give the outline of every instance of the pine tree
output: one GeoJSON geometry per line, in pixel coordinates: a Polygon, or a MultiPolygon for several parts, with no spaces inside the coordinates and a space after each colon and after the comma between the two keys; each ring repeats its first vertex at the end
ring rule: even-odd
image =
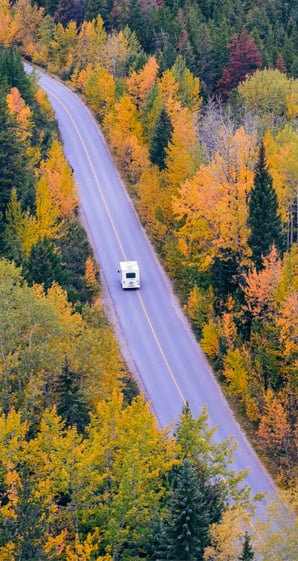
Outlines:
{"type": "Polygon", "coordinates": [[[13,122],[8,114],[3,92],[0,87],[0,216],[4,219],[5,212],[10,199],[12,189],[15,187],[17,191],[21,189],[25,181],[24,160],[20,144],[17,140],[14,133],[13,122]]]}
{"type": "Polygon", "coordinates": [[[90,21],[97,17],[101,12],[102,5],[106,3],[101,0],[87,0],[86,3],[85,20],[90,21]]]}
{"type": "Polygon", "coordinates": [[[13,87],[16,87],[27,104],[32,104],[33,98],[33,88],[31,80],[25,72],[20,54],[16,49],[12,47],[7,49],[3,48],[0,44],[0,83],[5,84],[5,94],[13,87]]]}
{"type": "Polygon", "coordinates": [[[260,144],[259,157],[255,172],[254,185],[250,193],[248,225],[251,231],[248,240],[248,244],[252,251],[252,259],[258,270],[262,269],[262,258],[269,253],[274,244],[281,254],[284,248],[284,242],[282,232],[282,225],[280,216],[278,212],[278,199],[272,183],[272,179],[267,166],[265,155],[265,148],[263,142],[260,144]]]}
{"type": "Polygon", "coordinates": [[[160,114],[156,124],[155,133],[152,140],[150,148],[150,158],[152,163],[157,165],[160,170],[165,169],[166,149],[171,138],[173,130],[173,127],[170,119],[167,113],[163,107],[160,114]]]}
{"type": "Polygon", "coordinates": [[[254,558],[254,553],[252,548],[250,544],[250,538],[248,533],[246,531],[244,538],[243,548],[242,553],[239,558],[239,561],[252,561],[254,558]]]}
{"type": "Polygon", "coordinates": [[[24,268],[24,276],[30,285],[34,283],[43,284],[45,290],[48,290],[51,286],[53,282],[57,282],[60,286],[64,286],[66,279],[66,273],[59,254],[55,245],[50,239],[45,237],[46,238],[41,239],[34,245],[33,245],[26,265],[24,268]]]}
{"type": "Polygon", "coordinates": [[[80,375],[77,374],[71,371],[68,359],[65,357],[65,362],[61,372],[56,379],[55,383],[55,387],[57,399],[57,413],[65,421],[67,426],[77,426],[78,431],[82,433],[89,422],[88,408],[82,391],[80,385],[80,375]]]}
{"type": "Polygon", "coordinates": [[[200,488],[199,482],[194,468],[189,459],[185,459],[181,467],[176,470],[174,477],[174,485],[169,507],[169,516],[161,528],[158,543],[158,547],[159,551],[155,550],[155,559],[167,559],[173,561],[196,561],[200,559],[206,546],[209,544],[209,518],[208,507],[206,499],[200,488]]]}

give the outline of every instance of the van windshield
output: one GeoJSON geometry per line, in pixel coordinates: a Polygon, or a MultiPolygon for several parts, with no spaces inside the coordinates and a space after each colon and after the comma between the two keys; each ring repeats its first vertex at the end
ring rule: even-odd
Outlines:
{"type": "Polygon", "coordinates": [[[136,274],[133,272],[129,273],[126,273],[126,278],[136,278],[136,274]]]}

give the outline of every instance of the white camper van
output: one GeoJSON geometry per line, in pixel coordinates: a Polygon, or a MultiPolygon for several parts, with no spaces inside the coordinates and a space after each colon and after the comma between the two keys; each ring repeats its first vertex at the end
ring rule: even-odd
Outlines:
{"type": "Polygon", "coordinates": [[[123,289],[132,288],[140,288],[140,276],[139,267],[137,261],[121,261],[120,264],[120,269],[119,269],[121,284],[123,289]]]}

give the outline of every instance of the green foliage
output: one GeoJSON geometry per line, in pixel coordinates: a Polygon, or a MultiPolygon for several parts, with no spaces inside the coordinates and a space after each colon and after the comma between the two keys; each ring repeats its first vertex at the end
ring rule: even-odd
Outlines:
{"type": "Polygon", "coordinates": [[[83,433],[89,422],[89,417],[87,404],[82,389],[82,378],[83,376],[71,371],[69,362],[67,358],[65,358],[65,362],[61,371],[55,377],[55,384],[54,391],[56,398],[57,413],[65,422],[67,426],[76,426],[79,433],[83,433]]]}
{"type": "Polygon", "coordinates": [[[62,286],[67,290],[69,301],[73,303],[79,303],[83,304],[92,300],[93,294],[91,289],[87,285],[85,275],[85,266],[87,258],[92,256],[92,250],[85,231],[77,218],[74,217],[72,220],[66,222],[64,226],[61,238],[57,241],[57,245],[60,251],[62,261],[65,268],[66,274],[62,280],[62,286]]]}
{"type": "Polygon", "coordinates": [[[173,128],[170,118],[163,107],[156,122],[155,133],[152,139],[150,149],[150,158],[152,163],[157,165],[161,171],[166,168],[166,162],[165,162],[167,154],[166,149],[170,141],[172,136],[173,128]]]}
{"type": "Polygon", "coordinates": [[[33,97],[33,86],[31,80],[25,72],[23,66],[20,53],[13,47],[6,49],[0,44],[0,88],[7,92],[13,87],[16,87],[27,104],[31,104],[33,97]]]}
{"type": "Polygon", "coordinates": [[[203,552],[206,546],[209,545],[209,522],[207,497],[205,497],[200,486],[195,470],[189,459],[185,458],[180,468],[175,469],[172,482],[173,488],[168,507],[169,513],[165,521],[162,525],[159,540],[157,537],[159,550],[155,550],[154,558],[161,560],[167,559],[173,561],[195,561],[202,558],[203,552]]]}
{"type": "MultiPolygon", "coordinates": [[[[22,143],[18,141],[15,135],[14,122],[8,114],[5,100],[2,92],[0,99],[0,214],[3,218],[11,196],[12,189],[15,188],[20,193],[26,183],[26,168],[24,150],[22,143]]],[[[2,235],[3,233],[3,225],[2,227],[2,235]]]]}
{"type": "Polygon", "coordinates": [[[274,244],[281,254],[284,248],[284,241],[282,233],[282,226],[280,217],[278,213],[278,203],[277,196],[272,184],[272,179],[270,175],[266,164],[264,143],[261,143],[258,162],[255,171],[254,186],[250,194],[248,224],[251,231],[248,240],[248,244],[252,251],[252,259],[258,269],[262,269],[262,257],[267,255],[270,251],[274,244]]]}
{"type": "Polygon", "coordinates": [[[105,4],[106,3],[101,0],[87,0],[86,2],[85,17],[86,21],[90,21],[94,19],[100,14],[103,19],[104,19],[105,11],[105,4]],[[103,13],[101,13],[102,9],[103,7],[103,13]]]}
{"type": "Polygon", "coordinates": [[[213,478],[217,479],[217,483],[225,482],[222,488],[222,497],[226,500],[231,500],[235,501],[239,504],[248,504],[249,490],[247,486],[243,486],[243,481],[246,476],[246,472],[240,472],[236,474],[231,467],[233,460],[235,445],[232,438],[217,444],[213,438],[216,428],[209,428],[207,410],[205,406],[197,419],[194,419],[187,403],[183,410],[176,431],[177,444],[181,447],[181,457],[186,457],[190,459],[193,464],[198,466],[198,469],[203,471],[207,478],[213,478]]]}
{"type": "Polygon", "coordinates": [[[250,538],[248,533],[246,532],[244,537],[243,548],[242,554],[240,555],[239,560],[240,561],[252,561],[254,558],[254,553],[250,542],[250,538]]]}
{"type": "Polygon", "coordinates": [[[42,284],[46,291],[49,289],[54,281],[64,287],[66,276],[65,266],[62,263],[61,257],[53,241],[45,237],[32,246],[28,260],[24,268],[24,276],[31,287],[33,283],[42,284]]]}

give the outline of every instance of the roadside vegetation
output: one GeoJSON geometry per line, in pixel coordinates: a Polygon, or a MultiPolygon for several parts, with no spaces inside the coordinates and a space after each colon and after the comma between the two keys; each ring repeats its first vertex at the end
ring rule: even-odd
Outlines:
{"type": "Polygon", "coordinates": [[[91,560],[173,559],[250,560],[256,555],[295,558],[295,520],[280,543],[274,524],[262,530],[267,539],[259,541],[249,522],[253,500],[239,485],[243,475],[228,471],[233,442],[212,449],[205,410],[196,421],[186,406],[175,434],[158,430],[147,404],[143,402],[127,372],[101,304],[99,274],[88,240],[79,220],[77,191],[71,169],[65,158],[51,107],[34,79],[25,75],[19,53],[63,79],[84,96],[100,123],[142,221],[170,277],[196,335],[227,396],[274,477],[294,508],[297,495],[298,247],[297,207],[298,151],[298,65],[294,47],[296,4],[275,2],[271,12],[266,2],[237,10],[234,2],[178,3],[176,7],[151,5],[145,10],[137,1],[121,5],[101,2],[38,2],[0,0],[0,237],[1,439],[4,452],[0,462],[0,559],[91,560]],[[227,554],[228,535],[233,543],[227,554]]]}

